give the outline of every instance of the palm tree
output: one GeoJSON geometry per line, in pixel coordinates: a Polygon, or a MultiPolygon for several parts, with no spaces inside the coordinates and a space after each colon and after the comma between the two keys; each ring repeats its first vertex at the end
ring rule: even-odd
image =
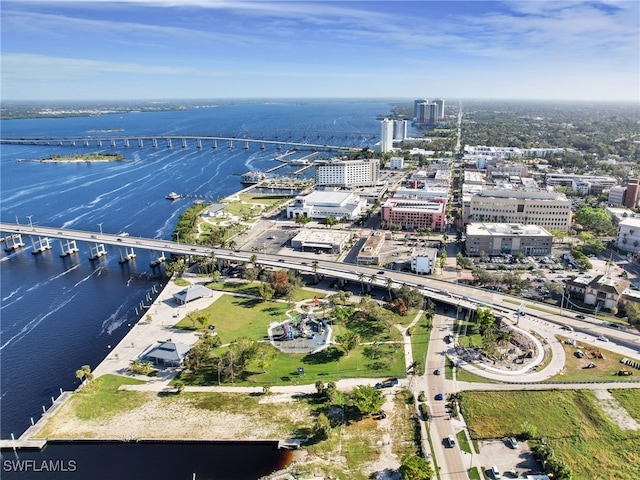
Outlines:
{"type": "Polygon", "coordinates": [[[358,275],[358,279],[361,283],[361,293],[365,292],[364,291],[364,280],[365,276],[364,273],[360,272],[358,275]]]}
{"type": "Polygon", "coordinates": [[[389,297],[389,301],[393,300],[392,299],[392,291],[393,281],[391,278],[387,278],[386,283],[388,290],[389,297]]]}
{"type": "Polygon", "coordinates": [[[210,267],[210,273],[217,269],[215,267],[216,263],[216,259],[215,252],[216,251],[212,250],[209,257],[210,267]]]}
{"type": "Polygon", "coordinates": [[[377,279],[377,276],[374,274],[372,274],[369,280],[370,284],[370,292],[371,290],[371,289],[375,283],[377,279]]]}

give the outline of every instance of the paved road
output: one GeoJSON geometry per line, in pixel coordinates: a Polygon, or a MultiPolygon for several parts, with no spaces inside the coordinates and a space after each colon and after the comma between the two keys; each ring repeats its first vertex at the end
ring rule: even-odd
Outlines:
{"type": "Polygon", "coordinates": [[[434,453],[440,472],[440,479],[455,479],[466,478],[466,469],[461,451],[458,446],[451,448],[445,448],[442,440],[452,434],[455,438],[456,434],[462,427],[457,420],[452,420],[446,409],[446,394],[452,392],[451,386],[445,378],[446,353],[450,346],[444,341],[447,336],[453,334],[453,319],[445,316],[436,314],[434,318],[434,325],[431,332],[424,376],[419,381],[417,389],[424,391],[427,397],[430,419],[430,427],[429,432],[434,449],[434,453]],[[435,395],[443,393],[445,400],[435,400],[435,395]],[[436,369],[442,370],[440,375],[434,375],[436,369]]]}

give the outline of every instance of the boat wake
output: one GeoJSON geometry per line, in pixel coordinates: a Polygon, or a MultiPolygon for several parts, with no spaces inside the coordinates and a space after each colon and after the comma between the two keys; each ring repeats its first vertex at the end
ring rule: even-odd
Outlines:
{"type": "Polygon", "coordinates": [[[33,319],[21,328],[22,329],[6,341],[0,346],[0,351],[12,343],[20,340],[31,332],[46,319],[61,309],[74,300],[77,295],[76,294],[69,297],[64,301],[56,305],[56,307],[49,310],[44,314],[33,319]]]}
{"type": "Polygon", "coordinates": [[[21,291],[22,287],[21,287],[13,291],[6,297],[2,298],[2,305],[0,306],[0,310],[10,306],[23,299],[27,294],[32,292],[66,275],[71,272],[80,267],[80,263],[60,273],[55,275],[45,281],[39,282],[27,289],[23,293],[9,301],[13,297],[21,291]]]}

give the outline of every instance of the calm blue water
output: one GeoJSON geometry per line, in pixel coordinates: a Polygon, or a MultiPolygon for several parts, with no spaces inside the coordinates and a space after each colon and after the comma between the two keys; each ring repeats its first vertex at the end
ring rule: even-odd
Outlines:
{"type": "MultiPolygon", "coordinates": [[[[138,319],[134,309],[154,287],[161,287],[165,279],[150,270],[148,253],[139,251],[135,263],[119,266],[117,249],[111,249],[108,258],[93,263],[88,260],[88,245],[79,244],[80,254],[71,258],[60,258],[60,245],[41,255],[32,255],[30,241],[25,238],[26,248],[11,254],[1,251],[0,274],[1,436],[20,435],[29,425],[62,389],[74,389],[77,383],[74,372],[83,365],[95,366],[138,319]]],[[[102,151],[124,153],[127,162],[60,164],[19,161],[98,150],[81,146],[2,146],[0,179],[1,221],[6,222],[33,223],[39,225],[99,231],[99,223],[105,233],[129,232],[133,236],[169,239],[180,213],[191,203],[187,198],[172,202],[163,198],[171,191],[217,199],[241,189],[238,174],[250,170],[264,170],[276,165],[273,158],[280,153],[273,147],[229,150],[224,146],[199,150],[192,144],[185,150],[175,143],[171,150],[162,145],[155,149],[150,146],[112,149],[105,144],[102,151]]],[[[307,131],[306,141],[354,146],[374,146],[380,128],[375,116],[388,113],[390,106],[384,102],[324,102],[318,103],[244,104],[164,112],[53,119],[5,120],[1,121],[2,137],[100,136],[99,130],[122,129],[118,134],[215,134],[272,138],[277,130],[280,140],[292,130],[292,141],[302,141],[302,131],[307,131]],[[364,132],[335,134],[330,132],[364,132]]]]}

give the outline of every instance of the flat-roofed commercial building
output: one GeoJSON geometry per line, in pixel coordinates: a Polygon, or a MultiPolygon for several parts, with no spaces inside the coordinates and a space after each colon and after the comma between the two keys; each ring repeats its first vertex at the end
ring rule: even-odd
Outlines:
{"type": "Polygon", "coordinates": [[[347,231],[320,229],[310,229],[304,228],[291,240],[292,248],[304,251],[312,251],[327,250],[333,253],[339,253],[347,246],[352,234],[347,231]]]}
{"type": "Polygon", "coordinates": [[[426,184],[424,188],[409,188],[401,187],[397,189],[394,195],[395,198],[406,198],[422,200],[448,199],[449,188],[436,185],[426,184]]]}
{"type": "Polygon", "coordinates": [[[350,187],[357,186],[372,186],[376,184],[379,177],[380,163],[379,159],[363,159],[351,160],[332,159],[328,160],[314,161],[316,186],[350,187]]]}
{"type": "Polygon", "coordinates": [[[349,192],[323,191],[315,191],[310,194],[305,196],[297,196],[293,204],[287,207],[287,218],[295,218],[299,216],[305,216],[309,218],[320,219],[326,218],[332,216],[338,219],[345,219],[354,220],[360,217],[368,202],[357,194],[349,192]]]}
{"type": "Polygon", "coordinates": [[[526,256],[544,256],[551,253],[553,236],[543,228],[535,225],[529,225],[498,223],[472,223],[466,226],[466,238],[465,243],[467,254],[471,256],[480,256],[482,252],[488,255],[513,254],[521,253],[526,256]]]}
{"type": "Polygon", "coordinates": [[[443,231],[446,225],[445,213],[446,201],[434,201],[417,199],[392,197],[385,202],[382,207],[382,219],[390,225],[397,225],[405,229],[410,230],[418,228],[428,228],[434,231],[443,231]]]}
{"type": "Polygon", "coordinates": [[[418,274],[431,274],[435,273],[438,256],[438,250],[434,248],[417,247],[412,251],[411,262],[411,271],[418,274]]]}
{"type": "Polygon", "coordinates": [[[547,186],[563,186],[577,191],[578,184],[583,183],[597,184],[602,185],[603,189],[608,189],[618,184],[616,177],[606,176],[587,175],[569,174],[549,173],[544,176],[547,186]]]}
{"type": "Polygon", "coordinates": [[[616,242],[616,246],[623,251],[636,253],[640,252],[640,218],[637,217],[628,218],[619,222],[616,242]]]}
{"type": "Polygon", "coordinates": [[[357,255],[357,265],[365,265],[380,264],[380,252],[385,240],[385,235],[381,232],[378,231],[373,233],[367,239],[357,255]]]}
{"type": "Polygon", "coordinates": [[[624,205],[625,196],[626,190],[626,186],[616,186],[610,188],[608,198],[608,203],[611,205],[624,205]]]}
{"type": "Polygon", "coordinates": [[[402,157],[391,157],[390,159],[389,168],[392,169],[400,169],[404,168],[404,158],[402,157]]]}
{"type": "Polygon", "coordinates": [[[483,189],[482,193],[474,194],[471,198],[467,209],[463,204],[463,220],[465,224],[476,222],[509,223],[531,225],[537,225],[550,231],[557,230],[566,232],[570,228],[572,218],[571,203],[564,194],[556,192],[509,189],[483,189]]]}

